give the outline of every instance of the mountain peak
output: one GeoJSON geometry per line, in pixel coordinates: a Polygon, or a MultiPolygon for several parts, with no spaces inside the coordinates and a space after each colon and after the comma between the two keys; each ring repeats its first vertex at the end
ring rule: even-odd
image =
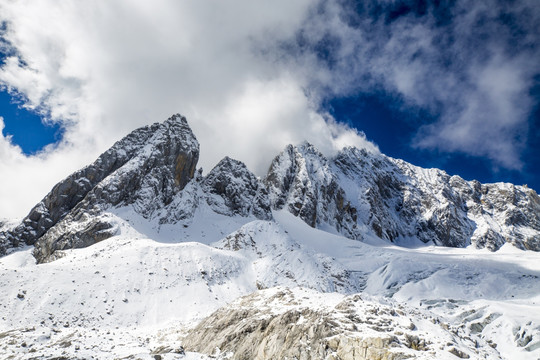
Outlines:
{"type": "Polygon", "coordinates": [[[207,202],[215,212],[226,215],[235,215],[246,216],[253,215],[258,218],[267,220],[272,218],[271,209],[267,189],[252,172],[248,169],[244,163],[226,156],[215,166],[205,178],[203,182],[203,188],[206,194],[213,195],[207,197],[207,202]]]}
{"type": "Polygon", "coordinates": [[[155,210],[171,202],[174,194],[183,189],[188,182],[193,178],[199,155],[199,144],[185,118],[177,113],[162,123],[157,123],[134,130],[97,158],[95,162],[72,174],[55,186],[30,212],[17,227],[0,235],[0,254],[5,252],[8,247],[15,247],[26,244],[36,246],[38,260],[47,257],[56,249],[68,247],[83,247],[114,234],[114,227],[107,223],[92,220],[84,229],[84,235],[76,231],[69,232],[69,237],[65,234],[72,218],[79,218],[85,213],[95,214],[103,209],[131,204],[143,216],[150,217],[155,210]],[[54,234],[63,233],[63,244],[56,243],[53,247],[50,246],[56,236],[43,236],[48,233],[54,234]],[[39,245],[35,243],[43,238],[39,245]],[[50,242],[46,247],[43,242],[50,242]]]}

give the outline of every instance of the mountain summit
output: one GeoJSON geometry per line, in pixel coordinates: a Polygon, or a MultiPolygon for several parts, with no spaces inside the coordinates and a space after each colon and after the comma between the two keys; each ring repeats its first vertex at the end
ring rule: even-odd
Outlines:
{"type": "Polygon", "coordinates": [[[18,226],[0,233],[0,254],[5,255],[8,249],[26,245],[34,245],[34,255],[38,262],[53,261],[61,250],[85,247],[115,235],[119,232],[118,209],[129,207],[146,220],[157,219],[159,224],[173,224],[191,219],[201,203],[216,213],[228,216],[237,215],[269,220],[273,210],[285,209],[311,226],[338,233],[356,240],[373,237],[400,244],[417,240],[442,246],[465,247],[470,245],[495,251],[507,242],[521,249],[540,251],[540,199],[534,190],[510,184],[483,184],[449,175],[439,169],[423,169],[400,160],[354,148],[346,148],[329,160],[308,142],[298,146],[289,145],[275,157],[265,178],[260,180],[240,162],[226,157],[205,177],[195,171],[199,155],[199,145],[185,118],[180,115],[174,115],[165,121],[137,129],[115,144],[92,164],[74,173],[59,183],[30,212],[18,226]]]}

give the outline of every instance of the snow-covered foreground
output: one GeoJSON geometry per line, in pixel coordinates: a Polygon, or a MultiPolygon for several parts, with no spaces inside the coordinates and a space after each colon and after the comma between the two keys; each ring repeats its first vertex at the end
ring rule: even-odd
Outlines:
{"type": "Polygon", "coordinates": [[[407,347],[403,352],[418,358],[432,359],[468,357],[473,358],[540,359],[540,253],[518,250],[508,245],[494,253],[484,250],[431,247],[406,248],[391,246],[376,239],[365,239],[364,243],[312,228],[288,212],[275,212],[275,222],[242,218],[197,216],[195,222],[175,228],[148,226],[133,216],[118,218],[121,234],[84,249],[65,251],[61,259],[37,266],[29,248],[0,258],[0,358],[28,359],[60,357],[86,359],[130,358],[151,359],[158,353],[164,359],[206,359],[206,355],[181,350],[185,336],[206,317],[228,304],[237,304],[240,297],[257,292],[251,306],[255,309],[263,309],[265,303],[274,305],[276,314],[293,306],[318,311],[323,308],[330,315],[337,304],[359,292],[363,302],[352,310],[360,317],[350,336],[393,336],[392,346],[407,347]],[[373,318],[387,324],[385,328],[361,325],[361,314],[373,308],[388,309],[373,318]],[[294,288],[295,301],[287,303],[274,302],[276,292],[294,288]],[[384,320],[392,309],[399,309],[402,315],[394,321],[384,320]],[[407,344],[414,336],[425,341],[423,346],[407,344]],[[232,233],[222,234],[223,228],[232,233]]]}

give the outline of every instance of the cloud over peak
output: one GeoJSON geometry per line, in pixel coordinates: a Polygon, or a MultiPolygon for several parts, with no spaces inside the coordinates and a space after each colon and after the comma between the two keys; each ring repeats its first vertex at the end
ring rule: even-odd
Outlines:
{"type": "Polygon", "coordinates": [[[540,2],[523,0],[510,2],[498,1],[488,3],[480,2],[457,1],[451,5],[436,1],[325,1],[305,22],[299,31],[283,47],[284,54],[289,54],[289,60],[302,70],[311,90],[318,89],[320,97],[348,96],[352,94],[382,92],[399,99],[410,111],[419,108],[429,111],[432,120],[420,127],[411,145],[421,148],[450,152],[457,152],[491,159],[495,165],[510,169],[522,168],[521,154],[526,144],[529,118],[533,107],[539,100],[532,97],[530,93],[536,75],[540,74],[540,37],[537,30],[540,26],[540,2]]]}
{"type": "Polygon", "coordinates": [[[301,0],[208,2],[161,0],[152,2],[131,0],[81,2],[17,0],[0,3],[1,20],[3,24],[1,48],[5,56],[0,69],[0,84],[25,96],[27,107],[46,109],[49,119],[65,126],[64,138],[58,146],[44,149],[38,156],[26,156],[6,138],[1,137],[0,179],[0,216],[21,216],[62,177],[91,161],[102,151],[136,127],[164,119],[177,111],[186,116],[201,144],[201,164],[207,172],[224,154],[240,159],[259,174],[264,173],[273,155],[287,144],[308,140],[329,155],[346,144],[377,150],[362,133],[330,117],[322,105],[327,99],[361,93],[381,92],[400,99],[408,110],[424,109],[433,115],[431,122],[422,124],[411,146],[485,157],[502,167],[519,170],[528,127],[528,117],[535,101],[529,93],[534,75],[540,73],[537,30],[540,26],[540,9],[536,1],[495,2],[489,5],[459,1],[445,7],[442,2],[386,1],[313,1],[301,0]],[[37,172],[44,175],[30,187],[24,179],[37,172]]]}
{"type": "Polygon", "coordinates": [[[4,178],[0,187],[0,216],[21,216],[62,177],[89,162],[117,140],[138,126],[166,119],[170,114],[180,112],[187,117],[202,145],[201,164],[206,172],[225,155],[234,156],[260,174],[264,173],[273,156],[288,143],[308,140],[329,153],[342,144],[373,147],[361,133],[337,123],[318,113],[304,90],[304,85],[291,68],[266,60],[259,49],[270,49],[270,43],[293,34],[305,18],[311,1],[278,1],[271,4],[260,1],[234,1],[225,3],[183,2],[163,0],[157,2],[137,1],[59,2],[51,1],[21,1],[1,3],[2,21],[6,24],[3,38],[12,50],[0,68],[0,84],[24,95],[30,108],[42,107],[49,110],[51,121],[60,122],[66,128],[62,142],[55,148],[46,149],[38,156],[26,156],[5,138],[0,139],[9,155],[0,158],[0,171],[4,178]],[[19,186],[19,179],[30,177],[33,172],[46,173],[34,186],[19,186]]]}

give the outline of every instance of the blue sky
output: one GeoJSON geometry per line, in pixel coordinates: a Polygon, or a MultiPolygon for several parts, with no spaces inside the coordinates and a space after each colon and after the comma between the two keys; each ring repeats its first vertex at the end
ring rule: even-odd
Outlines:
{"type": "Polygon", "coordinates": [[[524,165],[521,170],[510,170],[493,164],[492,160],[478,156],[473,156],[458,152],[442,152],[437,150],[416,148],[412,143],[419,127],[434,120],[430,115],[414,112],[408,112],[400,107],[400,102],[381,95],[367,95],[363,94],[355,97],[330,99],[328,106],[329,110],[335,117],[365,132],[368,139],[376,143],[384,154],[397,158],[403,159],[416,165],[429,168],[433,167],[442,169],[453,175],[458,175],[468,180],[478,180],[482,182],[510,182],[520,185],[526,184],[535,189],[540,189],[540,109],[538,106],[531,114],[529,135],[527,140],[526,147],[521,155],[524,165]]]}
{"type": "Polygon", "coordinates": [[[83,2],[68,0],[21,1],[0,3],[0,110],[2,133],[0,145],[0,217],[21,216],[63,177],[92,161],[117,140],[139,126],[163,120],[175,112],[185,114],[201,144],[200,164],[206,172],[226,154],[243,161],[259,175],[264,175],[272,157],[287,144],[308,140],[329,156],[345,145],[364,147],[425,167],[438,167],[469,180],[514,182],[540,190],[540,34],[540,2],[533,0],[492,1],[332,0],[277,0],[273,2],[238,0],[226,3],[126,0],[83,2]],[[44,122],[39,113],[47,114],[44,122]]]}
{"type": "Polygon", "coordinates": [[[37,112],[25,109],[22,105],[22,101],[11,95],[6,91],[0,92],[0,115],[4,120],[4,128],[2,132],[4,136],[11,136],[11,142],[21,147],[25,154],[29,155],[33,155],[40,151],[46,146],[60,141],[62,137],[62,132],[59,124],[47,124],[42,115],[37,112]]]}

